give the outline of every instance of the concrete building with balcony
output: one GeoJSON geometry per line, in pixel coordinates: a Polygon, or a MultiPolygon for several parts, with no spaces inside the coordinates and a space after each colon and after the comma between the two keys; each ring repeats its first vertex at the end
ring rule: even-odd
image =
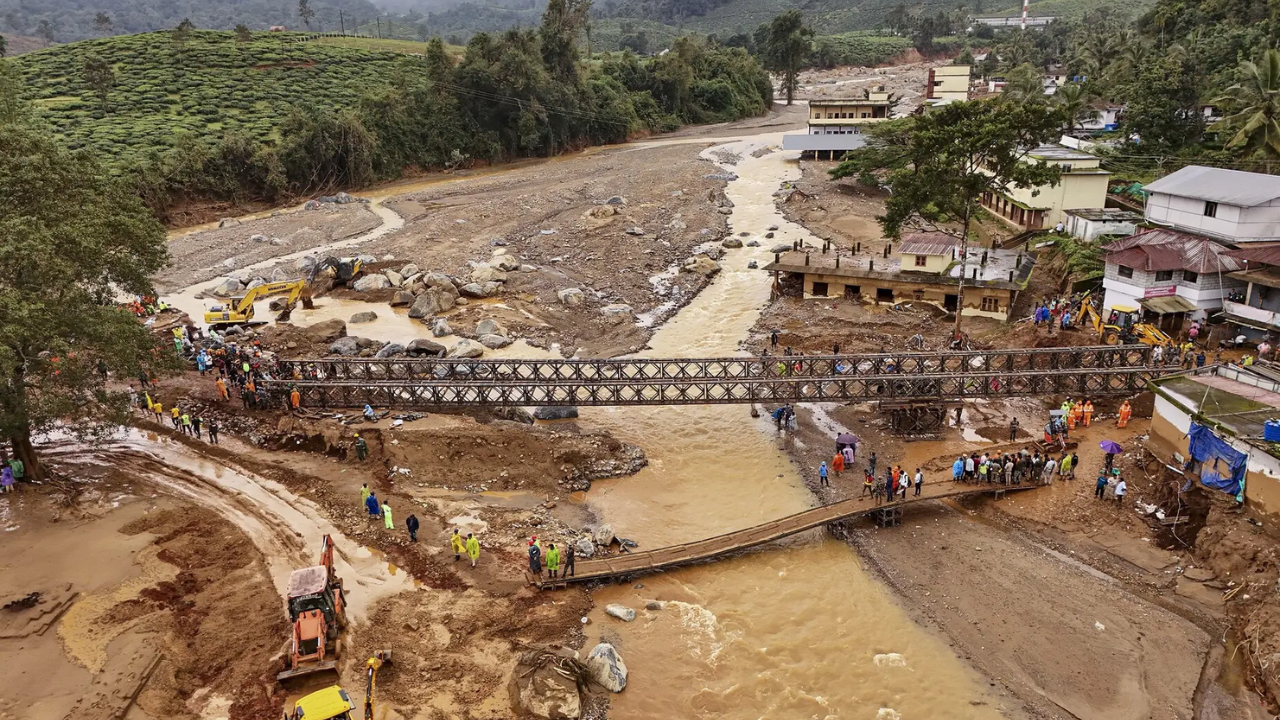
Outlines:
{"type": "Polygon", "coordinates": [[[1204,319],[1211,313],[1221,310],[1228,295],[1243,290],[1247,284],[1231,275],[1243,269],[1245,263],[1229,255],[1231,248],[1210,238],[1164,229],[1149,229],[1104,246],[1105,260],[1103,318],[1113,309],[1124,311],[1142,310],[1143,321],[1153,323],[1171,335],[1179,333],[1193,319],[1204,319]]]}
{"type": "Polygon", "coordinates": [[[878,88],[867,92],[863,98],[835,99],[817,99],[809,101],[808,127],[806,134],[789,134],[783,136],[783,150],[800,150],[803,156],[811,155],[816,158],[836,159],[844,153],[865,145],[864,129],[869,125],[890,119],[895,101],[893,94],[878,88]]]}
{"type": "MultiPolygon", "coordinates": [[[[957,310],[960,267],[958,239],[941,233],[920,233],[903,236],[902,242],[886,254],[877,256],[822,253],[813,250],[782,253],[762,269],[774,272],[776,278],[785,273],[801,276],[804,299],[841,299],[879,304],[894,304],[904,302],[930,303],[952,313],[957,310]]],[[[969,248],[963,315],[1006,320],[1019,292],[1025,288],[1035,263],[1035,255],[1013,250],[969,248]]]]}
{"type": "Polygon", "coordinates": [[[961,101],[969,100],[970,75],[971,68],[967,65],[946,65],[930,69],[925,88],[925,105],[961,101]]]}
{"type": "Polygon", "coordinates": [[[1234,243],[1280,241],[1280,176],[1198,166],[1188,166],[1145,186],[1147,199],[1144,212],[1147,222],[1234,243]]]}
{"type": "Polygon", "coordinates": [[[1041,146],[1028,153],[1025,162],[1055,164],[1062,169],[1061,179],[1056,186],[1042,186],[1026,189],[1010,188],[1003,192],[984,194],[980,199],[982,205],[993,213],[1020,229],[1028,230],[1050,228],[1065,220],[1065,213],[1070,210],[1104,208],[1108,183],[1111,174],[1100,167],[1100,158],[1085,152],[1054,144],[1041,146]]]}
{"type": "Polygon", "coordinates": [[[1256,343],[1266,339],[1274,345],[1280,337],[1280,242],[1248,245],[1227,254],[1244,263],[1245,269],[1228,274],[1230,278],[1246,283],[1245,289],[1229,295],[1224,301],[1222,318],[1233,326],[1233,335],[1242,334],[1256,343]]]}

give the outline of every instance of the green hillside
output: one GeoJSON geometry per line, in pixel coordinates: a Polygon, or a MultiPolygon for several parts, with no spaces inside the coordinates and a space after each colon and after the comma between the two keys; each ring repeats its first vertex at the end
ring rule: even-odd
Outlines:
{"type": "MultiPolygon", "coordinates": [[[[25,54],[11,61],[25,78],[28,96],[72,148],[92,147],[113,157],[118,164],[137,159],[150,150],[172,146],[181,134],[215,139],[232,130],[262,142],[273,140],[280,120],[293,106],[312,104],[331,109],[354,106],[362,95],[386,84],[395,69],[409,59],[402,53],[336,45],[298,42],[299,35],[258,33],[250,43],[237,43],[232,32],[196,31],[182,49],[175,45],[169,33],[159,32],[79,42],[25,54]],[[84,61],[94,55],[102,57],[114,70],[116,83],[107,96],[107,112],[102,112],[100,99],[85,82],[84,61]]],[[[355,44],[368,41],[344,39],[355,44]]]]}
{"type": "MultiPolygon", "coordinates": [[[[1105,8],[1116,8],[1115,4],[1106,0],[1033,0],[1029,6],[1029,13],[1033,15],[1049,15],[1069,19],[1080,19],[1088,12],[1105,8]]],[[[1134,0],[1124,4],[1122,10],[1125,15],[1136,17],[1144,13],[1156,4],[1156,0],[1134,0]]],[[[1021,16],[1021,3],[988,14],[996,16],[1021,16]]]]}

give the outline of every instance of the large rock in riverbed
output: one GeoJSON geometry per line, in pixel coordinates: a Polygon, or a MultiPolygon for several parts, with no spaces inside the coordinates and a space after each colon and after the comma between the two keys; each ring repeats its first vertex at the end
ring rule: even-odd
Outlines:
{"type": "Polygon", "coordinates": [[[345,322],[339,319],[330,319],[304,328],[303,333],[310,339],[316,342],[331,343],[345,336],[347,331],[345,322]]]}
{"type": "Polygon", "coordinates": [[[462,296],[469,298],[482,298],[486,297],[485,291],[484,287],[477,283],[474,282],[465,284],[459,288],[459,291],[462,296]]]}
{"type": "Polygon", "coordinates": [[[579,417],[578,409],[574,406],[542,406],[535,409],[534,414],[534,418],[538,420],[551,420],[574,419],[579,417]]]}
{"type": "Polygon", "coordinates": [[[329,351],[332,354],[349,357],[357,355],[361,349],[357,338],[352,336],[346,336],[338,339],[330,344],[329,351]]]}
{"type": "Polygon", "coordinates": [[[448,353],[448,357],[455,358],[480,358],[483,354],[483,347],[467,339],[462,339],[451,348],[448,353]]]}
{"type": "Polygon", "coordinates": [[[582,558],[590,558],[594,556],[595,552],[595,544],[592,538],[588,537],[580,537],[574,544],[577,557],[582,558]]]}
{"type": "Polygon", "coordinates": [[[484,319],[477,323],[475,331],[478,336],[493,334],[498,335],[505,335],[506,331],[504,327],[494,319],[484,319]]]}
{"type": "Polygon", "coordinates": [[[688,259],[681,268],[683,272],[697,273],[709,277],[718,273],[721,269],[720,265],[705,254],[698,254],[688,259]]]}
{"type": "Polygon", "coordinates": [[[577,306],[583,304],[585,298],[583,292],[577,288],[568,288],[559,291],[557,294],[559,301],[566,306],[577,306]]]}
{"type": "Polygon", "coordinates": [[[363,311],[355,313],[350,317],[348,322],[353,324],[366,323],[375,321],[378,317],[377,313],[373,311],[363,311]]]}
{"type": "Polygon", "coordinates": [[[397,343],[388,343],[375,354],[375,358],[386,358],[405,353],[405,346],[397,343]]]}
{"type": "MultiPolygon", "coordinates": [[[[513,703],[521,712],[539,720],[578,720],[581,715],[581,699],[575,678],[562,675],[554,663],[546,654],[535,651],[530,651],[521,655],[510,682],[509,691],[513,703]]],[[[574,652],[565,650],[561,653],[566,657],[574,657],[574,652]]]]}
{"type": "Polygon", "coordinates": [[[419,338],[410,342],[405,348],[405,354],[412,356],[427,356],[444,357],[447,352],[447,348],[442,344],[423,338],[419,338]]]}
{"type": "Polygon", "coordinates": [[[488,349],[499,349],[511,345],[513,341],[509,338],[505,336],[496,334],[485,334],[478,337],[478,342],[488,349]]]}
{"type": "MultiPolygon", "coordinates": [[[[622,692],[627,685],[628,669],[615,648],[611,644],[602,642],[593,648],[589,654],[586,663],[589,672],[593,681],[610,691],[616,693],[622,692]]],[[[631,610],[631,614],[634,619],[635,612],[631,610]]]]}
{"type": "Polygon", "coordinates": [[[626,622],[630,622],[634,621],[636,614],[635,610],[620,604],[608,604],[605,609],[606,614],[626,622]]]}
{"type": "Polygon", "coordinates": [[[398,290],[393,295],[389,303],[392,307],[411,305],[415,299],[413,293],[403,290],[398,290]]]}
{"type": "Polygon", "coordinates": [[[452,334],[452,329],[448,323],[444,318],[438,318],[433,322],[431,331],[433,336],[438,337],[444,337],[452,334]]]}
{"type": "Polygon", "coordinates": [[[212,295],[219,297],[230,297],[235,295],[243,290],[243,286],[239,280],[235,278],[228,278],[214,288],[211,292],[212,295]]]}
{"type": "Polygon", "coordinates": [[[414,300],[408,312],[409,317],[417,319],[427,318],[452,308],[455,303],[455,299],[445,291],[436,287],[430,287],[414,300]]]}
{"type": "Polygon", "coordinates": [[[385,275],[379,274],[369,274],[358,279],[352,284],[352,288],[358,292],[369,292],[387,289],[391,287],[391,282],[385,275]]]}

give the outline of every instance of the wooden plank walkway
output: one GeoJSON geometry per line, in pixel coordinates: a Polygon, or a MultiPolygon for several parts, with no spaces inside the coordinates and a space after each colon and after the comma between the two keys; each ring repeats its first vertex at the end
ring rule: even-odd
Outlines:
{"type": "Polygon", "coordinates": [[[763,524],[695,541],[652,550],[577,561],[575,576],[552,579],[544,576],[538,584],[543,589],[563,588],[567,583],[588,582],[661,571],[683,565],[718,559],[770,542],[818,527],[889,509],[901,508],[928,501],[1039,488],[1039,484],[1010,485],[986,484],[980,486],[960,484],[948,483],[950,490],[877,505],[869,498],[844,500],[773,520],[763,524]]]}

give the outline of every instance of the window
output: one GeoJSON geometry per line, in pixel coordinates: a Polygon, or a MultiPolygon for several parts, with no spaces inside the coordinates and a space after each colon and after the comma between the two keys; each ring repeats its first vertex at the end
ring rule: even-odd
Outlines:
{"type": "Polygon", "coordinates": [[[1182,280],[1189,284],[1193,284],[1197,283],[1198,279],[1198,273],[1188,270],[1184,270],[1182,274],[1182,280]]]}
{"type": "Polygon", "coordinates": [[[868,112],[863,112],[861,113],[860,114],[860,118],[867,118],[871,116],[868,112]]]}
{"type": "Polygon", "coordinates": [[[1127,266],[1119,265],[1118,268],[1118,275],[1123,278],[1133,278],[1133,268],[1127,266]]]}
{"type": "Polygon", "coordinates": [[[943,83],[944,82],[940,80],[936,80],[932,83],[934,87],[940,87],[943,83]]]}
{"type": "Polygon", "coordinates": [[[1207,217],[1215,218],[1218,207],[1218,203],[1206,200],[1203,215],[1207,217]]]}
{"type": "Polygon", "coordinates": [[[917,289],[913,291],[913,299],[918,302],[924,301],[925,297],[925,291],[921,289],[917,289]]]}
{"type": "Polygon", "coordinates": [[[992,297],[983,297],[981,301],[981,310],[984,312],[999,312],[999,299],[992,297]]]}
{"type": "Polygon", "coordinates": [[[824,282],[814,282],[812,288],[812,295],[825,297],[828,293],[828,283],[824,282]]]}
{"type": "Polygon", "coordinates": [[[1173,278],[1173,273],[1170,269],[1165,271],[1157,271],[1155,274],[1155,281],[1160,282],[1171,281],[1173,278]]]}
{"type": "Polygon", "coordinates": [[[924,255],[915,255],[914,263],[915,267],[926,267],[928,258],[924,255]]]}
{"type": "Polygon", "coordinates": [[[1072,164],[1068,163],[1061,163],[1060,166],[1062,173],[1070,173],[1072,169],[1072,164]]]}

